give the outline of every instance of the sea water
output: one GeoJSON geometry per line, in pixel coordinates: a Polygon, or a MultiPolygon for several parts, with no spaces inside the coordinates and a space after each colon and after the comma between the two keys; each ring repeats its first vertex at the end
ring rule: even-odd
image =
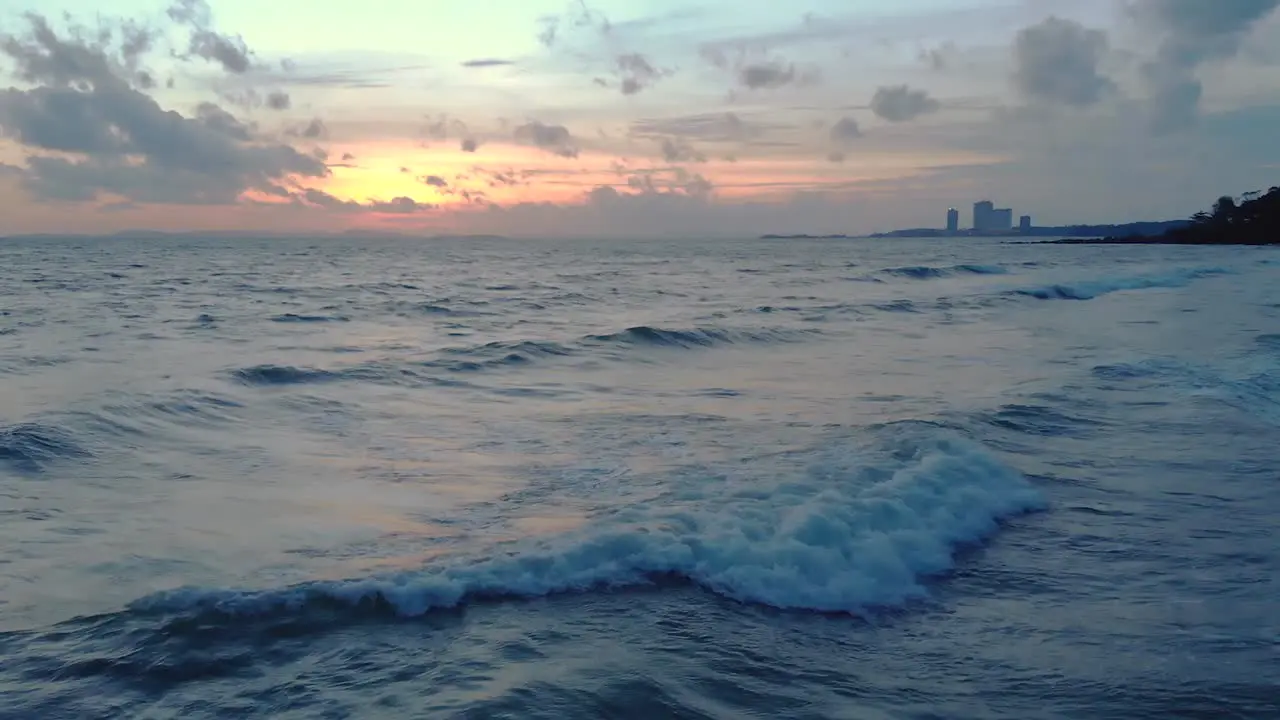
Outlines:
{"type": "Polygon", "coordinates": [[[1280,284],[1280,255],[1267,249],[1049,245],[978,239],[673,241],[43,238],[0,242],[0,718],[1135,718],[1280,716],[1280,284]]]}

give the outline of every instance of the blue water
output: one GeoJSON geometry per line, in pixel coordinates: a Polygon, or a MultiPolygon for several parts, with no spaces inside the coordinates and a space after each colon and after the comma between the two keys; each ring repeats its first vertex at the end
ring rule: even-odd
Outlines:
{"type": "Polygon", "coordinates": [[[1259,718],[1280,716],[1280,368],[1280,255],[1266,249],[1051,246],[976,240],[665,242],[44,239],[0,242],[0,718],[1259,718]]]}

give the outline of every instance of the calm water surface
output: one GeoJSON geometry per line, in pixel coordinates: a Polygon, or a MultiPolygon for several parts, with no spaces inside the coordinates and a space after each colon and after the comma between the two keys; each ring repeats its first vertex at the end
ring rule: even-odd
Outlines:
{"type": "Polygon", "coordinates": [[[747,242],[58,240],[0,242],[0,718],[1280,718],[1280,317],[1280,254],[1262,249],[1048,246],[972,240],[747,242]]]}

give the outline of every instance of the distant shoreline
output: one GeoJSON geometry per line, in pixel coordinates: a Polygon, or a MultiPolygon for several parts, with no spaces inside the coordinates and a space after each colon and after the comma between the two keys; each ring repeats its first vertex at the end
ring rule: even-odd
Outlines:
{"type": "Polygon", "coordinates": [[[1186,227],[1191,223],[1185,220],[1143,221],[1122,224],[1045,226],[1034,226],[1026,229],[1014,228],[1003,231],[979,231],[971,229],[963,229],[953,232],[938,228],[911,228],[861,235],[837,234],[773,233],[758,236],[763,240],[891,239],[952,239],[957,240],[974,238],[997,239],[1025,239],[1032,242],[1035,238],[1059,239],[1064,238],[1153,237],[1186,227]]]}
{"type": "Polygon", "coordinates": [[[1133,237],[1073,238],[1066,238],[1041,241],[1033,244],[1076,245],[1197,245],[1242,246],[1260,247],[1280,244],[1280,240],[1274,241],[1258,241],[1236,240],[1220,241],[1198,238],[1155,236],[1144,237],[1133,237]]]}

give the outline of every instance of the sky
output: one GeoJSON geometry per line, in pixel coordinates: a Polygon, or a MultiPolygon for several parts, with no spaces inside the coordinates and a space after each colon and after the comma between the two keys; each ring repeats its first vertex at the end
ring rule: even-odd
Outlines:
{"type": "Polygon", "coordinates": [[[906,227],[941,227],[948,207],[959,207],[967,225],[973,202],[987,198],[1045,225],[1175,219],[1206,208],[1218,197],[1280,186],[1280,0],[487,0],[465,3],[436,0],[161,0],[115,0],[107,16],[93,0],[5,0],[0,5],[0,234],[154,231],[284,233],[359,232],[606,237],[744,236],[765,233],[867,233],[906,227]]]}

